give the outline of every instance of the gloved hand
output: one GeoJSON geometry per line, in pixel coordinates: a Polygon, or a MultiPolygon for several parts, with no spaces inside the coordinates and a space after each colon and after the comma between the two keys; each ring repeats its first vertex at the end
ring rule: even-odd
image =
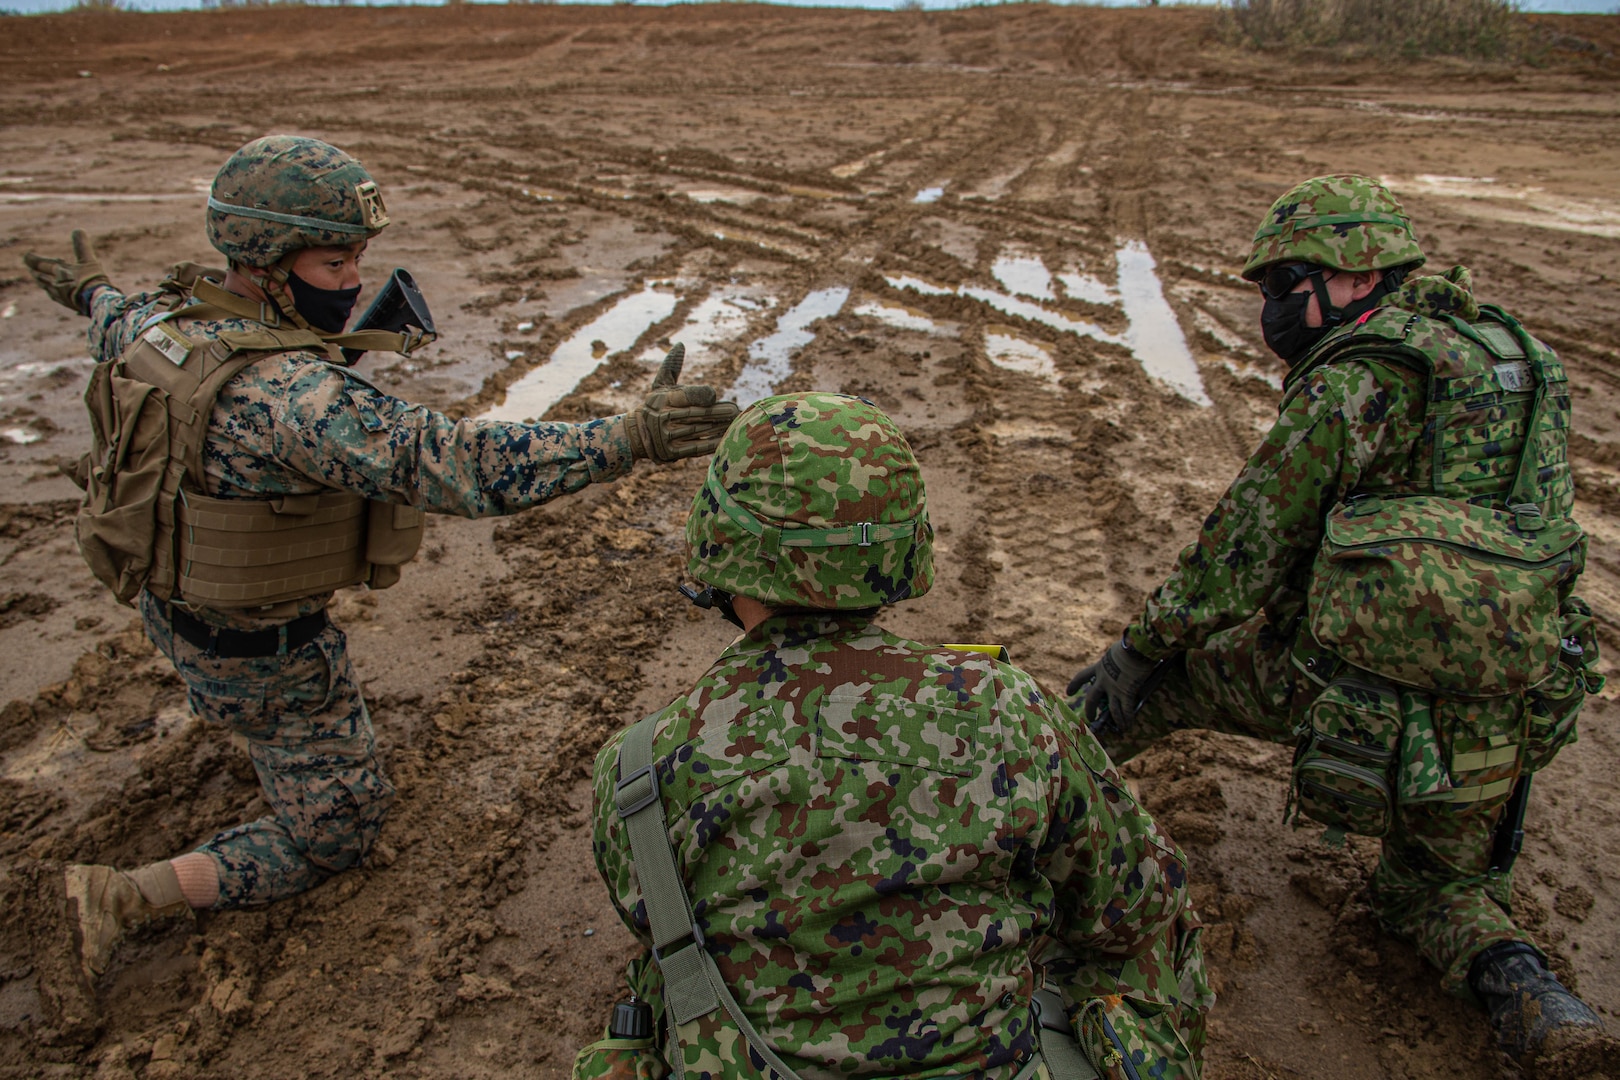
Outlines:
{"type": "Polygon", "coordinates": [[[70,233],[75,262],[41,256],[31,252],[24,254],[24,261],[38,284],[56,302],[81,314],[89,314],[89,306],[83,294],[86,289],[95,284],[111,284],[86,233],[78,228],[70,233]]]}
{"type": "Polygon", "coordinates": [[[1113,723],[1122,727],[1133,720],[1145,685],[1158,664],[1136,652],[1122,639],[1110,646],[1098,661],[1080,670],[1068,684],[1067,693],[1071,698],[1084,691],[1084,715],[1088,721],[1095,720],[1106,701],[1113,723]]]}
{"type": "Polygon", "coordinates": [[[689,457],[712,454],[731,422],[740,411],[735,402],[718,401],[714,388],[703,385],[678,386],[679,373],[684,361],[684,345],[676,344],[667,355],[644,403],[627,416],[627,426],[633,458],[666,463],[689,457]]]}

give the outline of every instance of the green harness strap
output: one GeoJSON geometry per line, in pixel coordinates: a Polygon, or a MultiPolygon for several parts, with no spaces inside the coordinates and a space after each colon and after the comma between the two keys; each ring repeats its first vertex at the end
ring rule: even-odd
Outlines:
{"type": "MultiPolygon", "coordinates": [[[[690,900],[679,871],[667,825],[652,752],[657,714],[652,714],[631,727],[621,743],[617,763],[619,780],[614,795],[615,808],[626,825],[635,872],[653,937],[652,953],[664,980],[664,1005],[672,1020],[670,1035],[675,1051],[666,1054],[678,1080],[686,1075],[677,1027],[723,1007],[750,1047],[781,1080],[801,1080],[778,1056],[744,1014],[706,948],[705,936],[693,917],[690,900]]],[[[1049,990],[1037,991],[1036,1011],[1041,1053],[1032,1057],[1012,1080],[1031,1080],[1044,1060],[1054,1080],[1099,1080],[1099,1074],[1078,1048],[1060,998],[1049,990]]]]}
{"type": "Polygon", "coordinates": [[[722,1005],[755,1053],[783,1080],[798,1080],[743,1014],[706,949],[704,936],[693,918],[689,897],[679,873],[667,827],[652,754],[656,713],[633,725],[621,744],[618,765],[620,780],[615,792],[615,805],[627,828],[633,861],[653,937],[653,956],[665,981],[664,1004],[673,1021],[670,1031],[676,1050],[669,1055],[677,1080],[684,1080],[684,1056],[680,1049],[677,1026],[706,1015],[722,1005]]]}

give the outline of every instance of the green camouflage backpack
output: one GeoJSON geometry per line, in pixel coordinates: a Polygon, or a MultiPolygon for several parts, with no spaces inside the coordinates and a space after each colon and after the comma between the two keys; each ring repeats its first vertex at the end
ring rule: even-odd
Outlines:
{"type": "Polygon", "coordinates": [[[776,607],[861,610],[924,594],[933,584],[932,535],[921,474],[910,447],[890,418],[864,398],[814,392],[775,396],[756,402],[737,416],[715,453],[686,525],[690,575],[708,585],[776,607]]]}
{"type": "Polygon", "coordinates": [[[1310,368],[1369,351],[1422,370],[1430,381],[1421,453],[1428,467],[1428,494],[1352,491],[1329,515],[1309,588],[1309,626],[1316,640],[1356,667],[1405,686],[1460,698],[1488,698],[1519,694],[1546,679],[1558,664],[1562,634],[1561,605],[1584,566],[1586,536],[1571,516],[1573,489],[1567,459],[1570,402],[1567,378],[1555,355],[1497,307],[1481,306],[1477,323],[1453,316],[1427,317],[1390,304],[1325,342],[1310,368]]]}

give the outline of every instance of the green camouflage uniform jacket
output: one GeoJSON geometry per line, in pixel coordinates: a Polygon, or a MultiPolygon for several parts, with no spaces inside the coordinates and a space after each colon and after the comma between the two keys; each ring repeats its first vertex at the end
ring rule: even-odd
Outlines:
{"type": "MultiPolygon", "coordinates": [[[[653,755],[676,856],[710,951],[741,1008],[789,1066],[807,1077],[1012,1077],[1037,1049],[1029,1003],[1041,975],[1063,998],[1111,1075],[1122,1076],[1120,1049],[1142,1077],[1194,1077],[1203,1044],[1203,1015],[1211,1003],[1181,856],[1132,797],[1083,723],[1019,670],[982,655],[922,645],[888,634],[862,616],[800,613],[773,617],[735,641],[690,692],[659,713],[653,755]]],[[[596,863],[627,926],[646,944],[651,939],[625,831],[613,800],[622,732],[601,750],[595,769],[596,863]]],[[[722,1010],[680,1028],[688,1077],[757,1076],[722,1010]]],[[[581,1052],[576,1077],[662,1075],[668,1064],[649,1043],[610,1039],[581,1052]]],[[[649,955],[631,963],[629,988],[661,1011],[660,979],[649,955]]]]}
{"type": "MultiPolygon", "coordinates": [[[[1213,634],[1234,627],[1267,608],[1273,626],[1286,627],[1291,615],[1303,608],[1312,563],[1323,538],[1324,518],[1340,498],[1361,487],[1392,494],[1427,491],[1412,454],[1422,435],[1427,400],[1425,376],[1403,364],[1359,353],[1354,360],[1315,367],[1300,378],[1291,373],[1277,421],[1205,520],[1197,540],[1183,550],[1171,575],[1147,600],[1143,615],[1126,630],[1127,643],[1152,660],[1204,645],[1213,634]]],[[[1407,282],[1385,302],[1426,315],[1453,313],[1469,321],[1479,317],[1466,270],[1458,267],[1446,277],[1428,276],[1407,282]]]]}
{"type": "MultiPolygon", "coordinates": [[[[1102,739],[1116,760],[1126,760],[1168,732],[1186,728],[1212,729],[1295,743],[1325,680],[1338,666],[1304,626],[1307,591],[1327,516],[1337,502],[1352,491],[1423,494],[1430,492],[1430,454],[1422,452],[1428,389],[1426,376],[1403,363],[1379,357],[1374,343],[1338,360],[1291,371],[1277,422],[1203,523],[1203,529],[1124,635],[1133,648],[1156,660],[1182,653],[1183,664],[1170,664],[1125,731],[1105,729],[1102,739]]],[[[1601,678],[1559,663],[1551,676],[1523,696],[1469,700],[1401,689],[1398,796],[1369,894],[1374,913],[1389,932],[1409,939],[1442,973],[1445,988],[1464,994],[1469,963],[1484,947],[1522,938],[1508,913],[1512,875],[1491,870],[1494,833],[1514,777],[1543,767],[1575,737],[1575,720],[1588,687],[1601,687],[1601,678]],[[1491,798],[1452,801],[1453,785],[1491,798]]],[[[1465,269],[1408,281],[1385,303],[1432,318],[1452,313],[1471,324],[1480,318],[1465,269]]],[[[1590,612],[1578,598],[1563,594],[1563,632],[1586,640],[1589,661],[1596,659],[1590,612]]],[[[1502,462],[1486,446],[1472,477],[1465,462],[1448,483],[1487,482],[1502,462]]],[[[1414,319],[1408,345],[1435,348],[1435,331],[1414,319]]],[[[1556,516],[1567,511],[1568,491],[1557,485],[1548,509],[1556,516]]]]}

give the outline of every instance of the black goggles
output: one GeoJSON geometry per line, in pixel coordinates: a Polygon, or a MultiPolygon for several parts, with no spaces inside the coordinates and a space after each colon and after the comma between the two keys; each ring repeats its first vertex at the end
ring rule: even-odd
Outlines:
{"type": "Polygon", "coordinates": [[[1325,273],[1324,267],[1302,262],[1276,264],[1268,268],[1258,283],[1263,294],[1267,299],[1280,300],[1295,290],[1301,282],[1312,276],[1325,273]]]}

